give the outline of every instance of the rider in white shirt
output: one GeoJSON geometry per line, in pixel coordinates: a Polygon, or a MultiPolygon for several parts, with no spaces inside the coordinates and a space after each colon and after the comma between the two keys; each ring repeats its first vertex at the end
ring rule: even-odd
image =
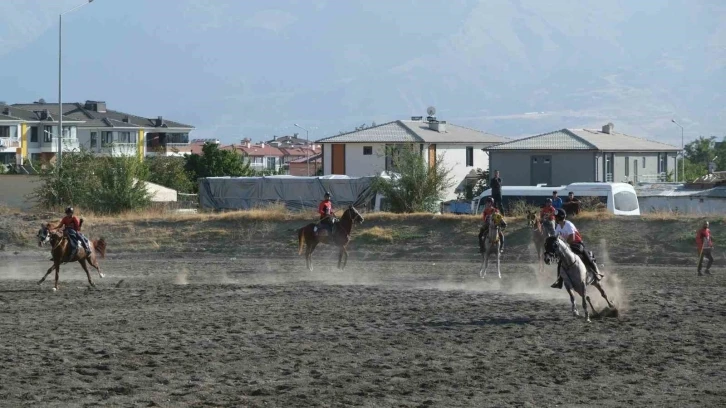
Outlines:
{"type": "MultiPolygon", "coordinates": [[[[555,234],[559,236],[569,244],[571,250],[580,257],[585,264],[586,268],[591,269],[594,273],[595,278],[599,281],[602,277],[596,263],[590,256],[589,251],[586,251],[581,236],[579,232],[572,222],[566,220],[566,212],[562,209],[558,209],[555,218],[556,221],[555,234]]],[[[558,270],[558,280],[550,287],[557,288],[562,288],[563,283],[558,270]]]]}

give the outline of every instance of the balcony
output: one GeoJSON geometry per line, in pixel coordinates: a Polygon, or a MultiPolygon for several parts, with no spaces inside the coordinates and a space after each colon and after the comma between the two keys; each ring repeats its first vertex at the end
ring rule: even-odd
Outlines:
{"type": "MultiPolygon", "coordinates": [[[[58,153],[58,137],[52,137],[52,140],[45,139],[41,144],[40,149],[41,153],[58,153]]],[[[80,151],[80,146],[79,142],[77,138],[62,138],[61,143],[62,148],[64,152],[80,151]]]]}
{"type": "Polygon", "coordinates": [[[6,152],[10,152],[10,151],[14,152],[16,149],[20,147],[20,140],[15,138],[0,138],[0,151],[6,152]]]}
{"type": "Polygon", "coordinates": [[[110,144],[104,145],[101,148],[101,153],[107,155],[115,157],[125,157],[136,156],[138,147],[136,143],[114,143],[110,144]]]}

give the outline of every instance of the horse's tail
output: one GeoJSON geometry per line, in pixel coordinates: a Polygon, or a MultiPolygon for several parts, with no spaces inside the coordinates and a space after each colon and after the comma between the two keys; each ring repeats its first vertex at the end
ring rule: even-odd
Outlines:
{"type": "Polygon", "coordinates": [[[304,231],[305,227],[303,227],[297,230],[298,234],[299,248],[299,255],[302,255],[304,243],[304,231]]]}
{"type": "Polygon", "coordinates": [[[100,238],[100,239],[92,241],[94,248],[94,250],[98,252],[102,257],[103,258],[105,258],[106,249],[107,249],[106,241],[102,238],[100,238]]]}

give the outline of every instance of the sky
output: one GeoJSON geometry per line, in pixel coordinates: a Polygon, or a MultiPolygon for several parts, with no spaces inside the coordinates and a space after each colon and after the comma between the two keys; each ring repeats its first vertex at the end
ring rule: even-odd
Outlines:
{"type": "MultiPolygon", "coordinates": [[[[148,117],[160,116],[195,126],[193,138],[217,138],[227,144],[249,137],[257,141],[301,131],[296,123],[308,129],[312,141],[362,125],[425,115],[427,106],[436,106],[438,119],[508,137],[528,136],[564,128],[598,128],[611,121],[620,132],[679,145],[682,132],[670,119],[683,125],[686,142],[700,136],[726,136],[726,3],[721,0],[547,0],[377,0],[355,1],[303,0],[97,0],[63,17],[63,101],[106,100],[108,108],[148,117]]],[[[0,9],[0,102],[17,103],[39,100],[57,101],[58,61],[58,14],[81,4],[85,0],[1,0],[0,9]]]]}

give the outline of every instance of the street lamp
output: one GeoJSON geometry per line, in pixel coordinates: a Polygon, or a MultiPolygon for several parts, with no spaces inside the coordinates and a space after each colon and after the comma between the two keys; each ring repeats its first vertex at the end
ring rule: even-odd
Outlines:
{"type": "Polygon", "coordinates": [[[58,144],[58,166],[60,169],[62,162],[62,153],[63,123],[62,116],[63,118],[62,97],[62,16],[93,2],[93,0],[87,0],[87,1],[63,13],[59,14],[59,44],[58,67],[58,104],[59,110],[58,115],[59,119],[58,144]]]}
{"type": "Polygon", "coordinates": [[[306,131],[306,136],[307,144],[306,149],[307,161],[306,159],[307,165],[307,175],[310,176],[310,167],[309,169],[310,160],[309,151],[310,153],[309,135],[309,131],[298,124],[294,124],[294,126],[306,131]]]}
{"type": "MultiPolygon", "coordinates": [[[[672,118],[672,122],[681,128],[682,132],[682,136],[681,151],[682,172],[681,176],[684,181],[685,181],[685,163],[684,158],[685,160],[684,143],[684,128],[677,122],[673,119],[672,118]]],[[[677,174],[677,163],[676,166],[676,182],[678,181],[677,174]]]]}

